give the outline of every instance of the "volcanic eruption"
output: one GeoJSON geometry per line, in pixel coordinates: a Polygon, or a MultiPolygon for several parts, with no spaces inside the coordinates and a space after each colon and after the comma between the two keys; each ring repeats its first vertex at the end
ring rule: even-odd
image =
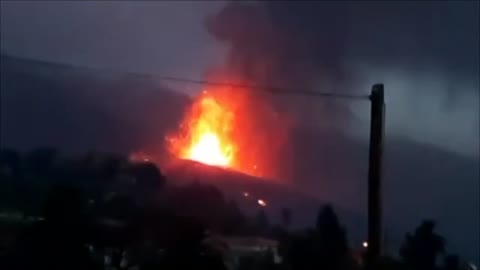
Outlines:
{"type": "Polygon", "coordinates": [[[238,171],[247,174],[260,177],[275,177],[274,170],[276,166],[275,158],[286,135],[285,122],[262,97],[245,87],[227,85],[206,85],[204,90],[195,99],[192,104],[187,110],[181,123],[179,129],[167,136],[167,148],[175,157],[194,161],[209,165],[222,167],[238,171]]]}
{"type": "Polygon", "coordinates": [[[291,114],[298,107],[308,117],[312,117],[312,106],[306,107],[304,103],[294,103],[292,98],[284,99],[266,92],[260,86],[277,86],[309,89],[313,84],[312,66],[306,64],[311,62],[294,59],[311,59],[292,53],[305,51],[308,42],[297,43],[296,34],[274,26],[269,15],[269,5],[261,4],[250,5],[231,2],[219,12],[208,17],[205,22],[209,33],[228,48],[224,63],[209,68],[204,79],[222,84],[206,85],[203,92],[195,98],[194,102],[186,112],[179,128],[167,137],[167,149],[175,157],[197,161],[205,164],[219,166],[262,178],[279,179],[292,179],[294,154],[289,138],[296,118],[304,119],[291,114]],[[288,103],[289,109],[284,105],[288,103]]]}
{"type": "Polygon", "coordinates": [[[225,166],[233,165],[236,147],[235,143],[231,137],[234,115],[232,111],[213,97],[204,92],[194,104],[183,125],[187,127],[187,136],[181,138],[174,143],[174,150],[180,158],[189,159],[210,165],[225,166]]]}

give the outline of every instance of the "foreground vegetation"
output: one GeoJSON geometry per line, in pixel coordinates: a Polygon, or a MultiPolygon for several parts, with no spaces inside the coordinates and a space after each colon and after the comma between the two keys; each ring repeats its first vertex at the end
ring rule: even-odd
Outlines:
{"type": "MultiPolygon", "coordinates": [[[[278,253],[282,258],[282,262],[275,262],[271,250],[243,257],[234,265],[235,269],[293,269],[297,270],[322,269],[361,269],[365,250],[352,250],[348,245],[347,234],[330,205],[320,206],[315,227],[301,231],[289,230],[292,214],[289,209],[282,210],[282,225],[271,225],[265,212],[260,211],[256,217],[246,217],[234,202],[227,200],[219,190],[213,186],[197,183],[179,187],[170,185],[159,169],[153,164],[132,162],[125,158],[113,155],[90,154],[79,158],[60,158],[53,149],[39,149],[25,154],[3,149],[0,156],[0,268],[7,269],[227,269],[226,250],[217,247],[206,240],[213,234],[262,237],[278,241],[278,253]]],[[[407,234],[398,259],[386,257],[379,262],[378,269],[461,269],[462,264],[458,256],[445,254],[445,240],[435,232],[435,222],[426,220],[412,234],[407,234]],[[437,266],[438,258],[444,258],[444,263],[437,266]]]]}

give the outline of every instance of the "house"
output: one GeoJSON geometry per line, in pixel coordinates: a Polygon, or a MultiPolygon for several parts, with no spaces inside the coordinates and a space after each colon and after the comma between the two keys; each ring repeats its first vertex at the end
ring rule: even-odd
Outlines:
{"type": "Polygon", "coordinates": [[[205,240],[206,244],[220,252],[223,256],[226,264],[229,269],[235,269],[239,264],[241,259],[245,257],[256,259],[262,259],[269,255],[273,256],[273,262],[278,265],[282,260],[278,252],[278,241],[262,237],[248,236],[233,236],[211,235],[205,240]]]}

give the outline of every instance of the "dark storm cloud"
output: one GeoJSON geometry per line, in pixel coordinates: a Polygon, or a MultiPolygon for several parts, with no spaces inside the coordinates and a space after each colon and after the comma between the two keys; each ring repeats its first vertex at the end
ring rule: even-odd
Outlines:
{"type": "MultiPolygon", "coordinates": [[[[265,3],[254,4],[230,3],[221,12],[209,18],[207,26],[211,33],[219,40],[225,43],[230,48],[227,61],[230,67],[241,73],[249,79],[261,83],[302,86],[310,86],[316,72],[316,67],[328,68],[331,76],[339,67],[341,51],[345,43],[345,23],[337,24],[333,27],[325,27],[328,19],[320,14],[313,15],[305,12],[311,10],[312,2],[293,6],[300,10],[296,11],[288,8],[291,3],[273,4],[265,3]],[[312,27],[313,19],[320,23],[312,27]],[[298,20],[297,15],[301,15],[302,19],[298,20]]],[[[336,18],[333,14],[328,17],[336,18]]]]}
{"type": "MultiPolygon", "coordinates": [[[[366,94],[373,83],[382,82],[386,85],[388,109],[388,132],[455,151],[478,156],[479,138],[479,67],[479,1],[388,2],[346,1],[262,1],[243,3],[202,2],[104,1],[91,2],[57,1],[1,1],[1,50],[15,55],[96,67],[201,78],[206,70],[218,66],[226,56],[226,67],[239,71],[251,81],[295,88],[310,88],[320,91],[341,91],[366,94]],[[207,27],[202,23],[207,15],[211,15],[207,27]]],[[[368,105],[353,103],[345,107],[331,101],[321,101],[299,97],[284,97],[288,104],[278,109],[298,113],[304,124],[319,123],[329,126],[340,124],[343,129],[348,118],[348,126],[356,136],[368,133],[368,105]]],[[[199,90],[198,86],[175,85],[175,89],[191,93],[199,90]]]]}
{"type": "Polygon", "coordinates": [[[229,63],[251,76],[257,76],[264,80],[277,81],[290,80],[307,85],[320,75],[320,71],[325,71],[330,79],[346,72],[345,61],[357,57],[374,65],[391,66],[447,67],[460,74],[472,76],[478,74],[478,47],[479,43],[478,2],[423,2],[419,3],[397,2],[384,3],[380,2],[316,1],[301,2],[285,1],[286,2],[230,3],[222,10],[208,20],[207,27],[216,38],[230,47],[229,63]]]}
{"type": "Polygon", "coordinates": [[[55,147],[64,152],[106,151],[127,154],[145,148],[155,151],[162,151],[161,139],[167,130],[175,128],[184,109],[190,101],[185,95],[172,91],[150,78],[127,74],[114,73],[93,69],[80,69],[69,66],[22,59],[1,55],[0,126],[0,147],[13,147],[22,151],[43,146],[55,147]]]}
{"type": "MultiPolygon", "coordinates": [[[[407,136],[421,142],[439,145],[450,150],[478,155],[478,145],[479,45],[479,3],[475,1],[453,2],[352,2],[344,1],[272,2],[243,3],[231,2],[222,10],[207,20],[207,27],[212,35],[228,47],[227,66],[254,83],[286,86],[299,89],[312,89],[320,91],[347,91],[351,93],[367,93],[372,83],[381,82],[386,83],[390,131],[397,135],[407,136]],[[452,137],[459,139],[454,142],[450,141],[452,137]],[[450,123],[447,130],[445,122],[450,123]]],[[[354,116],[364,120],[368,112],[354,106],[332,106],[333,102],[321,103],[317,101],[291,98],[288,103],[304,119],[313,122],[336,122],[347,119],[345,110],[353,111],[354,116]]]]}
{"type": "Polygon", "coordinates": [[[219,1],[202,2],[197,1],[26,1],[1,1],[1,48],[3,52],[22,57],[100,68],[106,68],[121,71],[132,71],[157,74],[164,74],[200,78],[205,68],[221,59],[222,49],[207,32],[201,22],[206,15],[217,10],[223,3],[219,1]]]}
{"type": "MultiPolygon", "coordinates": [[[[304,90],[313,88],[320,85],[327,91],[335,84],[339,85],[343,75],[340,68],[342,47],[345,43],[346,33],[345,24],[338,24],[335,29],[331,27],[325,27],[329,18],[322,18],[326,20],[314,34],[316,28],[308,23],[323,17],[318,13],[316,17],[311,14],[300,14],[304,20],[297,20],[295,10],[283,17],[283,12],[288,11],[290,3],[285,2],[273,4],[267,2],[247,3],[230,2],[224,9],[208,18],[206,23],[208,31],[228,48],[224,70],[228,70],[249,84],[270,85],[304,90]]],[[[313,102],[302,97],[291,96],[287,98],[281,97],[269,97],[270,103],[274,103],[278,110],[286,111],[305,121],[296,123],[303,125],[316,121],[315,116],[324,115],[325,110],[331,110],[330,118],[323,118],[321,124],[330,127],[339,118],[345,115],[346,111],[325,103],[318,107],[318,102],[313,102]]],[[[311,9],[312,2],[293,6],[303,13],[311,9]]],[[[322,13],[328,14],[331,10],[322,13]]]]}

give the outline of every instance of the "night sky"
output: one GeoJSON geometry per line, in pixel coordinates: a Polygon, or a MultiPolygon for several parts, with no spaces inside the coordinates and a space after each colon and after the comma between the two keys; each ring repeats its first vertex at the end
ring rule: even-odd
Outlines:
{"type": "MultiPolygon", "coordinates": [[[[479,1],[445,1],[429,2],[399,1],[394,3],[364,2],[316,3],[282,2],[272,3],[251,1],[247,7],[218,1],[180,1],[176,2],[108,1],[77,2],[71,1],[1,1],[1,52],[8,55],[120,71],[128,71],[200,79],[212,68],[223,65],[241,72],[248,68],[261,68],[265,61],[271,64],[268,72],[253,79],[259,82],[308,88],[327,92],[334,91],[357,94],[368,94],[373,83],[381,82],[385,84],[387,107],[387,136],[435,148],[446,156],[452,155],[479,164],[479,94],[479,29],[479,1]]],[[[356,138],[364,141],[368,133],[369,110],[368,103],[353,103],[343,107],[346,119],[342,120],[342,130],[356,138]]],[[[472,208],[478,210],[479,182],[468,175],[455,180],[473,187],[475,199],[469,201],[472,208]]],[[[171,86],[176,91],[191,94],[198,93],[200,86],[171,86]]],[[[309,121],[322,121],[324,110],[308,110],[315,114],[309,121]]],[[[475,220],[471,211],[465,219],[479,225],[478,215],[475,220]]],[[[478,252],[478,241],[474,247],[478,252]]]]}
{"type": "MultiPolygon", "coordinates": [[[[464,154],[478,156],[479,138],[479,77],[479,44],[478,1],[455,2],[391,3],[349,3],[343,1],[339,4],[311,3],[277,3],[263,9],[266,18],[255,19],[259,14],[238,14],[250,19],[244,23],[269,24],[272,39],[259,41],[267,45],[283,37],[289,45],[290,54],[276,61],[319,78],[325,73],[318,67],[323,64],[341,69],[349,82],[348,91],[367,93],[372,82],[382,82],[387,85],[388,119],[388,131],[424,143],[429,143],[464,154]],[[306,58],[314,63],[303,63],[306,58]]],[[[43,1],[38,3],[26,1],[1,1],[1,51],[14,55],[87,66],[193,78],[202,78],[207,69],[224,61],[232,44],[218,39],[209,33],[205,22],[207,18],[219,12],[225,3],[215,1],[197,2],[182,1],[177,3],[148,1],[102,2],[75,3],[71,1],[43,1]]],[[[365,123],[365,106],[353,104],[352,111],[365,123]]],[[[196,92],[197,86],[182,87],[181,91],[196,92]]],[[[227,26],[237,23],[232,21],[223,22],[227,26]]],[[[252,33],[261,26],[249,28],[252,33]]],[[[311,88],[322,88],[310,83],[311,88]]],[[[333,84],[329,83],[327,92],[333,84]]]]}

